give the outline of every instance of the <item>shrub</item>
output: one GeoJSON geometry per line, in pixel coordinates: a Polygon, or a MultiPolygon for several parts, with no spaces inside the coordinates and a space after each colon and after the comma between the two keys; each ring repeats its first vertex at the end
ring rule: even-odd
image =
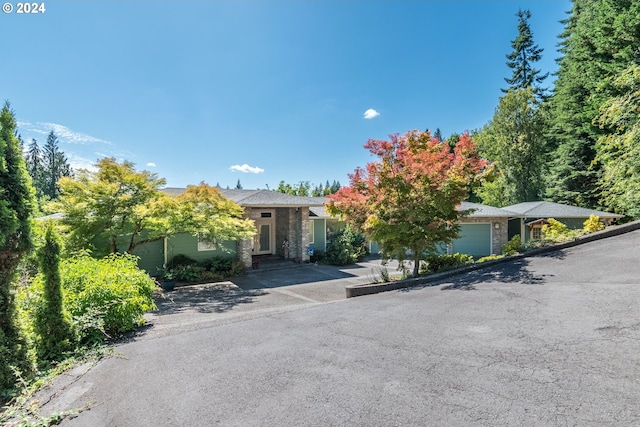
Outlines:
{"type": "Polygon", "coordinates": [[[504,246],[503,244],[502,250],[503,254],[508,255],[513,255],[519,253],[523,250],[521,241],[521,237],[519,234],[510,239],[504,246]]]}
{"type": "Polygon", "coordinates": [[[167,268],[173,268],[181,266],[192,265],[199,265],[198,261],[195,260],[183,254],[178,254],[173,257],[169,262],[167,266],[169,267],[167,268]]]}
{"type": "Polygon", "coordinates": [[[477,263],[481,263],[494,260],[500,259],[505,257],[505,255],[489,255],[491,256],[487,256],[479,258],[476,262],[477,263]]]}
{"type": "Polygon", "coordinates": [[[599,231],[604,229],[605,228],[604,224],[600,221],[599,217],[595,215],[591,215],[588,219],[584,221],[583,226],[584,231],[588,233],[599,231]]]}
{"type": "Polygon", "coordinates": [[[547,224],[542,225],[542,231],[544,235],[544,239],[552,243],[556,243],[568,241],[573,240],[583,234],[582,230],[570,230],[566,225],[559,221],[552,218],[547,218],[547,224]]]}
{"type": "Polygon", "coordinates": [[[345,228],[335,233],[332,237],[331,243],[328,245],[324,262],[333,265],[347,265],[355,263],[363,257],[367,252],[364,236],[356,232],[348,223],[345,228]]]}
{"type": "Polygon", "coordinates": [[[83,342],[102,341],[106,337],[113,337],[132,330],[144,323],[143,313],[155,308],[152,295],[156,284],[146,273],[137,267],[137,258],[130,255],[116,254],[100,259],[94,259],[87,255],[79,255],[63,261],[61,265],[65,305],[71,314],[78,330],[79,337],[83,342]]]}
{"type": "Polygon", "coordinates": [[[473,263],[473,257],[466,254],[456,253],[454,254],[428,255],[425,260],[426,265],[421,273],[434,273],[459,267],[468,264],[473,263]]]}
{"type": "Polygon", "coordinates": [[[41,301],[37,306],[35,313],[35,330],[37,334],[37,352],[40,359],[45,360],[58,360],[63,355],[74,349],[75,345],[74,335],[71,324],[71,319],[68,313],[63,307],[60,272],[59,268],[61,247],[59,239],[53,228],[53,223],[49,221],[45,236],[45,244],[38,249],[37,253],[40,264],[41,273],[38,277],[42,287],[41,301]]]}
{"type": "Polygon", "coordinates": [[[203,268],[208,271],[215,272],[226,273],[232,270],[233,264],[233,259],[217,255],[206,261],[202,263],[203,268]]]}

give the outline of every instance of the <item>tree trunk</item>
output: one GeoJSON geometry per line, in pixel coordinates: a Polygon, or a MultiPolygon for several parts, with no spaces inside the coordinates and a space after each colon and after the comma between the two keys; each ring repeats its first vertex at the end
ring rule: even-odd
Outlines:
{"type": "Polygon", "coordinates": [[[414,257],[413,261],[414,263],[412,276],[414,277],[418,277],[421,257],[418,252],[414,252],[414,257]]]}

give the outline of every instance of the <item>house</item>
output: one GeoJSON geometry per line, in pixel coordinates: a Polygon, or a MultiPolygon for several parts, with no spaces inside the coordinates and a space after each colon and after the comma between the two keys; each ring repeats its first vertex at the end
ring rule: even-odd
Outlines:
{"type": "MultiPolygon", "coordinates": [[[[217,246],[186,233],[168,237],[154,245],[145,245],[135,254],[141,257],[141,267],[150,272],[154,271],[172,259],[175,255],[182,254],[198,261],[204,261],[217,255],[238,258],[246,268],[251,268],[256,257],[261,256],[274,255],[303,262],[309,260],[309,246],[315,235],[314,223],[310,221],[310,208],[321,207],[324,202],[321,198],[303,197],[267,190],[219,189],[222,195],[243,207],[244,217],[254,220],[256,232],[253,238],[237,242],[225,242],[217,246]]],[[[163,192],[173,195],[183,194],[186,188],[164,188],[163,192]]]]}
{"type": "Polygon", "coordinates": [[[538,239],[542,238],[542,227],[550,217],[563,223],[570,229],[579,229],[583,228],[583,223],[592,215],[598,216],[600,220],[606,225],[611,224],[615,219],[623,217],[622,215],[557,203],[544,201],[536,201],[534,202],[526,202],[504,207],[503,209],[514,212],[520,215],[520,219],[513,218],[509,223],[509,239],[518,234],[522,237],[523,242],[533,239],[538,239]]]}
{"type": "MultiPolygon", "coordinates": [[[[508,228],[509,220],[514,218],[519,219],[521,215],[508,210],[464,201],[457,210],[471,210],[471,213],[460,221],[460,229],[459,238],[454,240],[451,245],[441,248],[441,252],[452,253],[460,252],[479,257],[495,254],[500,254],[504,245],[508,242],[508,228]]],[[[316,250],[325,251],[328,243],[327,236],[344,226],[338,219],[328,214],[323,206],[315,206],[310,208],[310,221],[314,230],[314,239],[312,243],[316,250]]],[[[377,242],[367,242],[370,253],[375,254],[379,252],[379,246],[377,242]]],[[[328,198],[318,198],[325,203],[328,198]]]]}
{"type": "Polygon", "coordinates": [[[476,257],[480,257],[502,253],[502,247],[509,241],[508,227],[510,220],[519,220],[522,215],[506,208],[498,208],[480,204],[468,202],[462,202],[457,210],[471,210],[471,213],[460,221],[460,228],[459,237],[453,241],[448,250],[449,253],[464,253],[476,257]]]}

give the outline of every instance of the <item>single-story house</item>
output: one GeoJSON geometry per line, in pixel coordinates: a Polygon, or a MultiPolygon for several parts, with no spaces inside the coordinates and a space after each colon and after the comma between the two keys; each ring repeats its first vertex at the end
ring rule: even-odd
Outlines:
{"type": "Polygon", "coordinates": [[[600,220],[606,225],[611,224],[615,219],[623,217],[623,215],[578,207],[569,205],[545,201],[536,201],[532,202],[525,202],[505,207],[502,209],[517,213],[521,219],[515,218],[509,221],[509,238],[519,234],[524,242],[534,239],[538,239],[542,238],[542,227],[550,217],[563,223],[570,229],[582,229],[584,223],[591,215],[598,216],[600,220]]]}
{"type": "MultiPolygon", "coordinates": [[[[506,209],[502,209],[470,202],[463,202],[458,209],[463,210],[471,210],[470,215],[460,221],[460,237],[454,240],[451,245],[442,248],[442,252],[453,253],[459,252],[478,257],[502,253],[502,246],[508,242],[508,226],[509,220],[514,218],[519,219],[521,215],[506,209]]],[[[314,231],[314,237],[311,242],[316,250],[325,251],[328,243],[327,236],[341,227],[339,220],[327,213],[323,206],[315,206],[310,208],[310,217],[311,227],[314,231]]],[[[373,254],[379,253],[379,245],[375,242],[368,242],[369,251],[373,254]]],[[[319,198],[324,202],[330,200],[326,198],[319,198]]]]}
{"type": "MultiPolygon", "coordinates": [[[[288,259],[294,259],[304,262],[309,260],[309,247],[315,233],[310,217],[310,207],[321,207],[324,202],[321,198],[303,197],[267,190],[219,189],[223,196],[235,202],[244,208],[244,217],[254,220],[256,232],[253,238],[236,242],[222,242],[223,249],[201,240],[197,237],[186,233],[168,237],[157,244],[145,245],[135,252],[141,259],[141,267],[150,272],[156,271],[178,254],[185,255],[198,261],[204,261],[216,255],[235,257],[243,263],[246,268],[251,268],[255,257],[267,255],[275,255],[288,259]]],[[[178,195],[185,191],[185,188],[166,188],[161,191],[169,194],[178,195]]]]}
{"type": "Polygon", "coordinates": [[[510,220],[519,220],[521,215],[506,208],[500,208],[469,202],[462,202],[458,210],[472,210],[471,213],[460,221],[460,229],[459,238],[454,240],[448,249],[448,253],[464,253],[476,257],[480,257],[502,253],[502,247],[509,241],[508,228],[510,220]]]}

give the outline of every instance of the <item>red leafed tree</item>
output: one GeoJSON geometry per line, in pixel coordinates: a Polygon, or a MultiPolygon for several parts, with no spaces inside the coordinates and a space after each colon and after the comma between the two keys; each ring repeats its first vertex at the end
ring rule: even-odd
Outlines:
{"type": "Polygon", "coordinates": [[[479,180],[486,162],[480,159],[475,144],[466,132],[454,146],[431,137],[429,132],[410,131],[403,135],[391,135],[389,141],[371,139],[363,146],[379,158],[349,175],[350,184],[329,197],[328,210],[333,214],[338,215],[364,233],[372,240],[382,244],[384,255],[389,258],[395,257],[404,261],[408,249],[414,262],[413,275],[418,275],[419,262],[426,253],[435,251],[440,244],[448,244],[458,236],[460,218],[470,213],[456,209],[467,198],[469,188],[479,180]]]}

